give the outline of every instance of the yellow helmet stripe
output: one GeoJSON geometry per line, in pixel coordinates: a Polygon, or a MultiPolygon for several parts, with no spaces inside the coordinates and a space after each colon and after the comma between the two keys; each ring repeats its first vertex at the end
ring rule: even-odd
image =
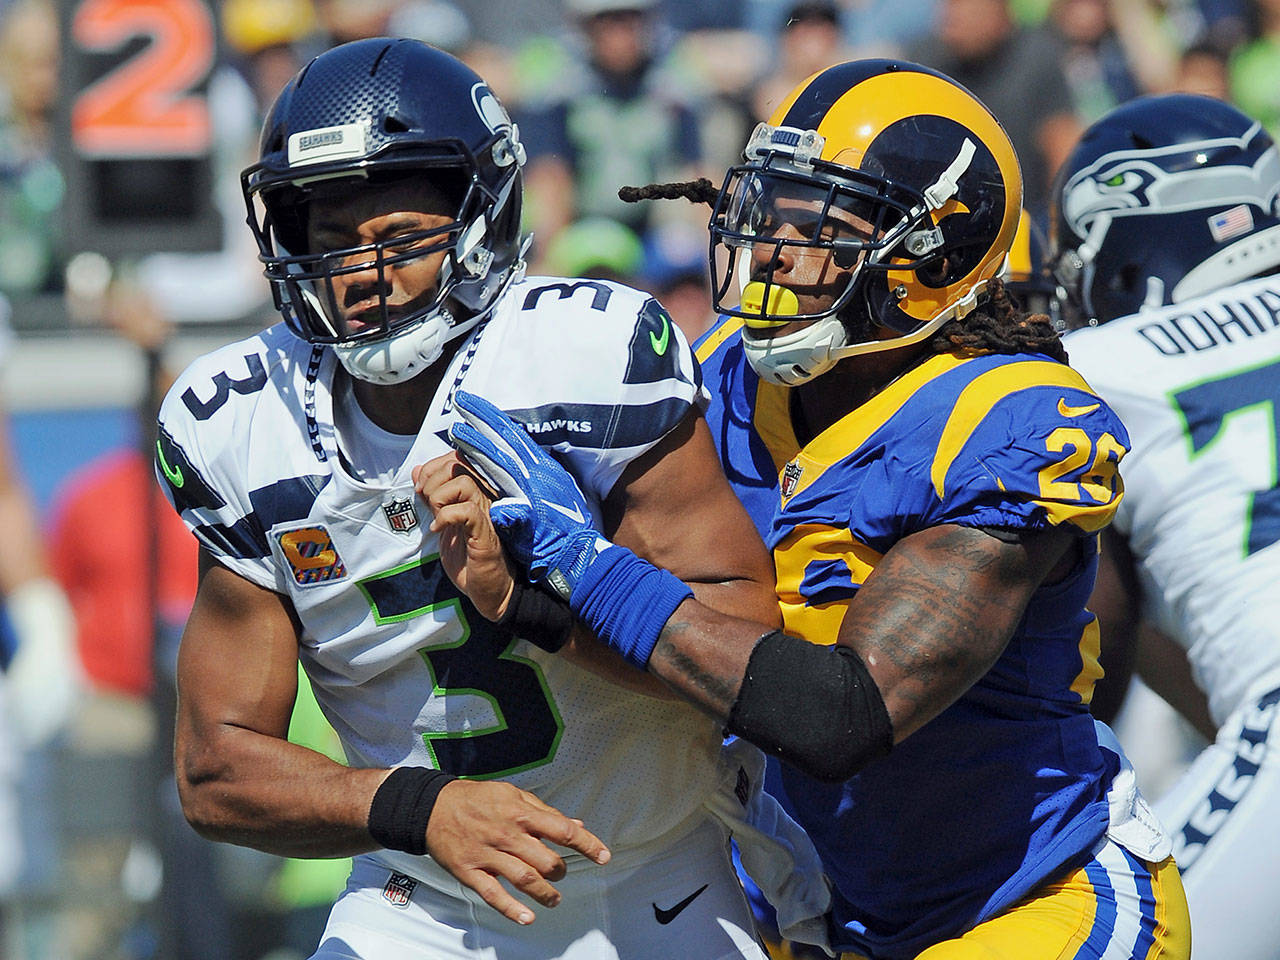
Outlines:
{"type": "MultiPolygon", "coordinates": [[[[916,64],[862,61],[835,66],[813,76],[775,112],[769,123],[804,129],[814,128],[825,139],[821,159],[859,169],[875,141],[896,122],[917,116],[935,116],[949,120],[970,131],[974,141],[990,152],[1000,172],[1006,197],[999,231],[991,250],[1006,250],[1015,236],[1022,199],[1022,180],[1015,151],[1000,123],[973,95],[947,78],[916,64]]],[[[887,279],[891,286],[902,284],[910,294],[898,307],[921,322],[935,317],[950,304],[980,291],[1001,266],[1001,256],[987,257],[965,276],[942,288],[927,286],[910,270],[891,271],[887,279]]],[[[966,212],[954,197],[942,209],[933,211],[935,223],[955,212],[966,212]]]]}
{"type": "Polygon", "coordinates": [[[1031,246],[1031,231],[1029,214],[1024,208],[1020,213],[1019,220],[1008,257],[1010,274],[1013,279],[1023,279],[1028,278],[1032,275],[1034,267],[1031,246]]]}

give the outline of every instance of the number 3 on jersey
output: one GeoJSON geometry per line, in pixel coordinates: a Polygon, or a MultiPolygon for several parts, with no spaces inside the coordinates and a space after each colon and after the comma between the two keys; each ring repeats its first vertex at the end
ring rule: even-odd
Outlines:
{"type": "Polygon", "coordinates": [[[418,650],[431,676],[434,696],[444,698],[447,731],[423,733],[424,742],[436,767],[464,778],[485,779],[500,777],[549,763],[554,757],[564,728],[539,665],[510,651],[518,641],[482,617],[452,584],[434,555],[359,581],[378,624],[397,623],[430,613],[451,624],[437,632],[442,639],[418,650]],[[475,725],[475,710],[450,710],[449,701],[463,703],[472,697],[487,700],[492,716],[487,725],[475,725]]]}

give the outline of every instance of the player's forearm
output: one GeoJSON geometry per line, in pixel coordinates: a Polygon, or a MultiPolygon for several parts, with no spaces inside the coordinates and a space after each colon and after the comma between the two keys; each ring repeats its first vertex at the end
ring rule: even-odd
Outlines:
{"type": "Polygon", "coordinates": [[[743,576],[714,581],[685,581],[691,587],[698,602],[712,611],[734,618],[777,627],[781,625],[781,614],[773,581],[771,577],[766,581],[743,576]]]}
{"type": "MultiPolygon", "coordinates": [[[[918,532],[888,552],[843,616],[838,643],[822,645],[767,632],[759,625],[718,615],[692,600],[684,600],[665,618],[647,663],[648,669],[738,734],[823,780],[847,777],[944,710],[993,665],[1024,613],[1030,595],[1066,553],[1071,535],[1055,530],[1008,543],[977,529],[943,526],[918,532]]],[[[595,616],[608,625],[616,621],[598,608],[595,616]]]]}
{"type": "Polygon", "coordinates": [[[242,728],[226,726],[201,740],[180,734],[177,753],[177,781],[184,814],[195,830],[210,839],[252,847],[275,855],[308,858],[342,857],[369,851],[378,847],[368,831],[368,815],[374,794],[388,770],[347,768],[312,750],[242,728]]]}
{"type": "Polygon", "coordinates": [[[682,603],[666,622],[647,666],[684,697],[711,713],[730,731],[811,776],[827,782],[842,782],[893,747],[893,726],[883,700],[863,661],[850,646],[815,644],[751,622],[720,616],[691,600],[682,603]]]}
{"type": "Polygon", "coordinates": [[[679,695],[723,723],[727,721],[741,684],[751,652],[757,639],[770,628],[764,624],[723,614],[704,604],[699,594],[696,600],[683,602],[666,622],[648,662],[648,670],[679,695]]]}
{"type": "Polygon", "coordinates": [[[1209,743],[1216,739],[1218,728],[1210,713],[1206,694],[1196,682],[1184,649],[1173,639],[1145,621],[1138,630],[1136,659],[1140,665],[1139,673],[1150,688],[1178,711],[1209,743]]]}

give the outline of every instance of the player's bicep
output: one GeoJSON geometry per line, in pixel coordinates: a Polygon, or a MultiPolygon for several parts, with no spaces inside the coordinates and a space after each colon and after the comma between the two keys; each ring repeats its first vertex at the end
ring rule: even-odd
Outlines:
{"type": "Polygon", "coordinates": [[[178,664],[178,722],[179,738],[211,739],[230,729],[245,730],[285,740],[297,689],[297,628],[286,599],[241,577],[201,550],[199,589],[181,642],[178,664]]]}
{"type": "Polygon", "coordinates": [[[841,625],[839,642],[853,647],[862,658],[882,695],[898,742],[951,705],[992,667],[1006,646],[1023,615],[1031,595],[1077,539],[1061,529],[1029,532],[1011,542],[970,526],[942,525],[911,534],[889,550],[855,596],[841,625]]]}
{"type": "Polygon", "coordinates": [[[692,411],[652,449],[629,466],[605,502],[605,525],[609,538],[670,571],[693,586],[700,600],[715,609],[770,623],[779,622],[772,561],[753,523],[724,477],[707,424],[699,413],[692,411]]]}

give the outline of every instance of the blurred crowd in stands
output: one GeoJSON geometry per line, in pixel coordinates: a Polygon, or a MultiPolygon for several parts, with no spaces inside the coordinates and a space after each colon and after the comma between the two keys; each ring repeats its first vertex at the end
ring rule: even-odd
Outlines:
{"type": "MultiPolygon", "coordinates": [[[[253,158],[261,109],[310,56],[331,44],[370,35],[411,35],[447,49],[484,75],[515,116],[529,154],[527,226],[534,232],[533,269],[609,271],[663,296],[698,283],[704,266],[706,211],[678,203],[623,204],[616,195],[619,185],[719,175],[739,156],[747,134],[799,80],[830,63],[861,56],[896,55],[937,67],[965,84],[991,107],[1010,132],[1027,174],[1027,208],[1043,220],[1051,176],[1084,126],[1118,103],[1144,93],[1190,90],[1229,99],[1275,132],[1280,126],[1280,5],[1273,0],[800,0],[526,0],[514,5],[477,0],[221,0],[221,64],[208,85],[216,132],[219,205],[226,217],[225,249],[215,256],[145,258],[136,276],[170,321],[247,318],[266,304],[239,196],[237,171],[253,158]]],[[[52,154],[60,46],[56,0],[6,0],[0,7],[0,291],[12,295],[62,290],[66,266],[58,208],[64,186],[52,154]]],[[[694,335],[705,321],[708,305],[690,298],[682,320],[694,335]]]]}
{"type": "MultiPolygon", "coordinates": [[[[706,274],[708,209],[680,201],[624,204],[617,187],[707,176],[717,184],[754,127],[799,80],[832,63],[861,56],[900,56],[939,68],[970,88],[1005,123],[1025,169],[1027,211],[1043,223],[1054,173],[1086,125],[1117,104],[1141,94],[1185,89],[1229,100],[1280,134],[1280,0],[518,0],[220,0],[220,64],[207,83],[216,140],[216,204],[225,221],[223,249],[206,253],[153,252],[100,277],[69,258],[61,206],[67,185],[53,151],[59,107],[60,14],[56,0],[0,0],[0,291],[11,303],[18,342],[57,333],[74,339],[88,323],[121,335],[152,358],[138,422],[145,439],[152,399],[165,384],[165,340],[206,322],[265,326],[276,319],[245,220],[238,171],[255,158],[262,108],[311,56],[330,45],[366,36],[411,35],[453,52],[486,78],[512,112],[526,148],[531,271],[624,280],[658,295],[691,341],[712,321],[706,274]]],[[[0,958],[305,958],[344,871],[343,865],[286,864],[239,848],[204,844],[180,821],[168,767],[166,726],[175,643],[195,588],[194,545],[171,512],[156,505],[141,444],[83,465],[56,493],[27,554],[36,569],[0,577],[0,594],[16,595],[25,581],[58,586],[75,618],[75,644],[59,669],[89,693],[70,708],[50,700],[48,729],[20,744],[21,760],[0,756],[0,794],[9,783],[25,798],[17,815],[0,795],[0,846],[22,843],[23,855],[0,848],[4,906],[0,958]],[[75,756],[81,778],[71,784],[53,755],[60,744],[75,756]]],[[[23,542],[15,516],[32,507],[0,422],[0,553],[23,542]],[[5,509],[5,482],[17,493],[15,513],[5,509]]],[[[331,750],[322,721],[302,707],[296,720],[301,741],[331,750]]]]}

